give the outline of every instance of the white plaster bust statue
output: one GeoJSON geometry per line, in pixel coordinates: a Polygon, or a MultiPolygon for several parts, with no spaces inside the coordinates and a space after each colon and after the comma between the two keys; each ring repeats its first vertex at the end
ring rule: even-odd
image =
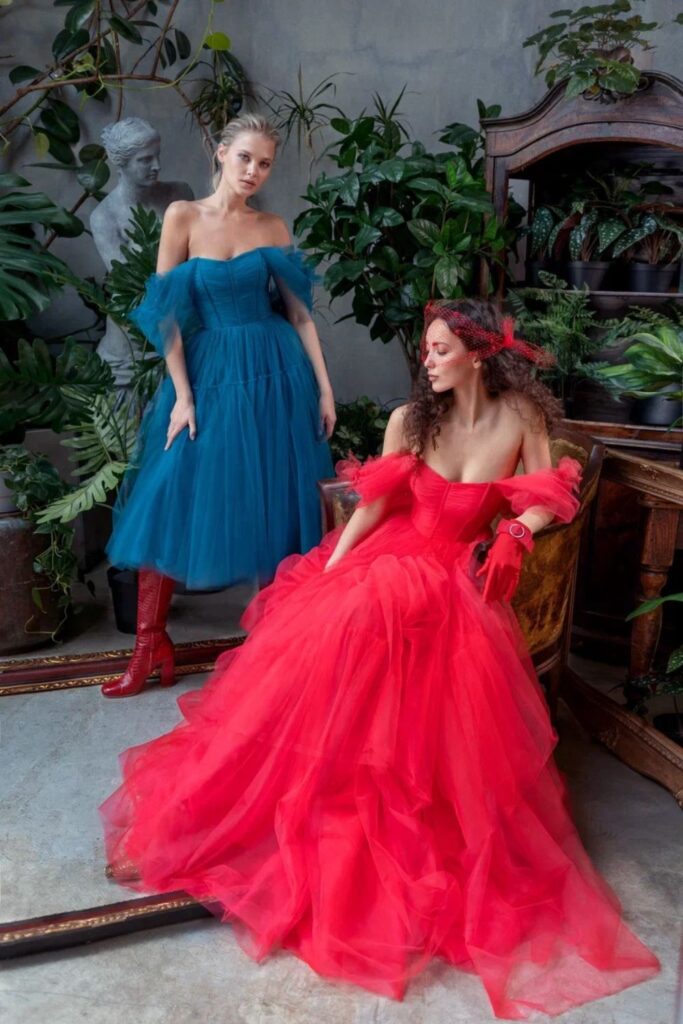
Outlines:
{"type": "MultiPolygon", "coordinates": [[[[137,205],[154,210],[161,219],[171,201],[193,199],[193,192],[187,183],[179,181],[159,181],[161,140],[159,134],[151,124],[142,118],[129,117],[106,126],[102,132],[101,139],[111,163],[118,170],[119,180],[116,186],[97,206],[90,217],[90,226],[96,247],[107,269],[120,254],[121,247],[127,240],[125,233],[130,221],[131,209],[137,205]]],[[[99,355],[110,364],[118,388],[130,384],[132,373],[131,341],[116,324],[108,320],[105,334],[98,347],[99,355]]]]}

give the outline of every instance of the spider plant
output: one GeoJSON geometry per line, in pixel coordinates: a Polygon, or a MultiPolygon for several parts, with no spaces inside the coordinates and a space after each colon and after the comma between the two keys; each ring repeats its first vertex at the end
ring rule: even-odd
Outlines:
{"type": "Polygon", "coordinates": [[[310,155],[311,166],[316,159],[315,138],[332,120],[330,114],[336,114],[343,119],[345,114],[330,99],[336,97],[336,84],[335,79],[339,77],[338,73],[331,74],[318,83],[309,93],[305,92],[302,69],[300,64],[297,75],[297,89],[295,93],[284,90],[271,92],[270,96],[263,98],[265,103],[272,112],[276,125],[283,133],[285,143],[289,142],[290,138],[295,134],[298,153],[304,145],[310,155]]]}

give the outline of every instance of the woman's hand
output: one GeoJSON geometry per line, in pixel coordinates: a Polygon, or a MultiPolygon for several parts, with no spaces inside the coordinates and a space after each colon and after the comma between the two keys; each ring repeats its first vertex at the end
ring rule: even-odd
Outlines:
{"type": "Polygon", "coordinates": [[[195,408],[194,403],[191,398],[177,399],[172,409],[167,434],[167,438],[164,451],[168,450],[177,436],[187,427],[190,439],[194,440],[196,436],[196,425],[195,408]]]}
{"type": "Polygon", "coordinates": [[[324,433],[328,440],[332,436],[337,418],[333,393],[330,391],[321,394],[319,405],[321,433],[324,433]]]}
{"type": "Polygon", "coordinates": [[[476,577],[484,577],[484,584],[482,596],[485,602],[506,601],[511,601],[519,583],[525,551],[521,544],[506,532],[497,535],[488,553],[486,560],[476,573],[476,577]]]}

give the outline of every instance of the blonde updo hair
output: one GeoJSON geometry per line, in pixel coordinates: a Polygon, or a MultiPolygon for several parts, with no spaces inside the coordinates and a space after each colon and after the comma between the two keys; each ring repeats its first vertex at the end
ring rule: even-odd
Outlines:
{"type": "MultiPolygon", "coordinates": [[[[223,129],[217,142],[229,147],[240,134],[247,132],[259,134],[273,142],[276,150],[280,142],[280,135],[275,126],[264,116],[256,114],[244,114],[230,120],[223,129]]],[[[215,191],[221,178],[222,168],[214,151],[213,160],[214,172],[212,176],[212,184],[215,191]]]]}

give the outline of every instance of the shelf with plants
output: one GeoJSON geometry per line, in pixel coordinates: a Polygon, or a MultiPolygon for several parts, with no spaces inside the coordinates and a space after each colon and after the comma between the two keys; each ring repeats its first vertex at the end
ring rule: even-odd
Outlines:
{"type": "Polygon", "coordinates": [[[537,283],[540,268],[553,271],[576,287],[588,286],[592,292],[620,292],[633,295],[635,304],[658,303],[660,294],[681,294],[683,243],[683,152],[654,149],[646,144],[625,146],[608,140],[601,145],[578,145],[560,154],[552,153],[529,168],[528,224],[521,229],[522,240],[526,247],[526,283],[537,283]]]}
{"type": "MultiPolygon", "coordinates": [[[[576,289],[574,316],[561,328],[555,342],[565,337],[573,348],[573,363],[556,391],[568,401],[568,414],[576,419],[630,424],[653,423],[666,427],[680,418],[680,403],[672,383],[650,420],[653,403],[641,401],[651,382],[643,380],[638,395],[627,385],[627,376],[603,376],[607,366],[618,363],[634,334],[647,330],[647,323],[676,332],[671,354],[673,372],[679,372],[683,349],[683,270],[683,83],[666,75],[650,72],[641,76],[640,87],[625,102],[597,103],[582,93],[570,95],[564,83],[557,84],[535,108],[517,117],[486,122],[487,179],[498,216],[505,217],[510,180],[525,179],[528,183],[528,223],[520,232],[530,260],[511,286],[538,314],[530,329],[543,344],[542,331],[552,331],[570,310],[564,289],[576,289]],[[651,283],[659,273],[658,264],[665,264],[667,279],[651,283]],[[628,279],[644,273],[647,283],[628,279]],[[540,292],[549,286],[552,293],[543,298],[540,292]]],[[[502,297],[506,281],[500,274],[497,289],[502,297]]]]}

